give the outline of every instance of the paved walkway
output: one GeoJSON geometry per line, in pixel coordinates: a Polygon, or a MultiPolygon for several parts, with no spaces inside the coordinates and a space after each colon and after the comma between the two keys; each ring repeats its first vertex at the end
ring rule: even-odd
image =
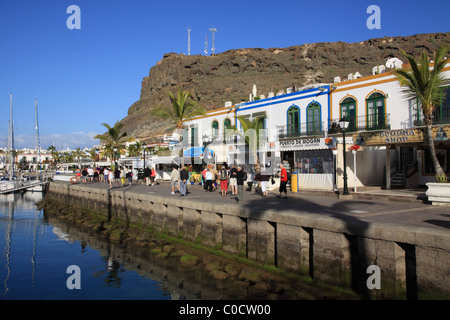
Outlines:
{"type": "MultiPolygon", "coordinates": [[[[231,205],[242,206],[262,212],[269,209],[294,211],[300,213],[326,215],[349,221],[366,223],[375,222],[391,223],[404,226],[434,228],[450,232],[450,207],[433,206],[416,200],[417,196],[424,195],[425,190],[368,190],[359,192],[356,198],[347,200],[341,199],[332,192],[302,190],[296,193],[289,192],[288,199],[281,199],[276,197],[276,190],[271,191],[267,197],[263,197],[253,191],[245,191],[243,202],[238,202],[236,197],[231,195],[221,196],[220,191],[211,192],[205,192],[202,186],[196,185],[188,185],[189,192],[185,199],[195,201],[209,201],[231,205]]],[[[111,192],[131,192],[171,197],[179,200],[180,194],[170,194],[171,190],[169,182],[161,182],[154,186],[147,186],[140,183],[112,188],[111,192]]],[[[107,189],[109,184],[102,182],[86,183],[87,187],[107,189]]]]}

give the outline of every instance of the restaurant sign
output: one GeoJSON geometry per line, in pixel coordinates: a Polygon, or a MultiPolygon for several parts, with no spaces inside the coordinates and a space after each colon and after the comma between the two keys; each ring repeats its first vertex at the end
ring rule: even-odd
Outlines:
{"type": "Polygon", "coordinates": [[[397,130],[388,130],[373,132],[362,132],[354,134],[353,137],[354,144],[359,145],[383,145],[394,144],[415,143],[419,143],[423,142],[423,133],[421,129],[399,129],[397,130]]]}
{"type": "Polygon", "coordinates": [[[328,149],[329,147],[325,142],[325,138],[305,138],[301,139],[296,139],[280,140],[279,145],[280,143],[280,151],[310,150],[319,149],[328,149]]]}

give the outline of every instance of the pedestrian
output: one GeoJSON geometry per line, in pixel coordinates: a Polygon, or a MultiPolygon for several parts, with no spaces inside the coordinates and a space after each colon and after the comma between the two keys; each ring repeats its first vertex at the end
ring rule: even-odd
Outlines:
{"type": "Polygon", "coordinates": [[[132,185],[132,178],[133,174],[131,169],[128,169],[126,175],[127,180],[128,178],[129,185],[132,185]]]}
{"type": "Polygon", "coordinates": [[[121,181],[123,186],[125,186],[126,175],[126,171],[124,167],[121,167],[121,181]]]}
{"type": "Polygon", "coordinates": [[[231,191],[231,195],[236,195],[238,194],[237,185],[237,170],[234,164],[232,164],[232,168],[230,170],[230,181],[231,191]]]}
{"type": "Polygon", "coordinates": [[[202,172],[201,175],[203,186],[204,190],[207,191],[206,176],[206,174],[208,170],[206,166],[205,167],[202,172]]]}
{"type": "Polygon", "coordinates": [[[120,184],[120,180],[121,172],[119,168],[120,167],[117,167],[114,172],[114,177],[116,185],[116,188],[118,188],[120,184]]]}
{"type": "Polygon", "coordinates": [[[175,165],[171,173],[171,177],[170,179],[172,191],[171,194],[175,194],[175,187],[177,187],[178,192],[180,192],[180,188],[179,184],[180,178],[180,172],[179,172],[177,167],[175,165]]]}
{"type": "Polygon", "coordinates": [[[212,192],[213,190],[213,171],[211,167],[206,173],[206,181],[207,191],[212,192]]]}
{"type": "Polygon", "coordinates": [[[228,172],[225,166],[222,166],[219,176],[220,176],[221,195],[224,196],[228,195],[227,194],[228,184],[228,172]]]}
{"type": "Polygon", "coordinates": [[[104,181],[107,182],[108,182],[109,172],[108,168],[106,167],[103,172],[104,176],[104,181]]]}
{"type": "Polygon", "coordinates": [[[114,171],[112,170],[108,170],[108,179],[110,187],[111,190],[112,186],[114,178],[114,171]]]}
{"type": "Polygon", "coordinates": [[[188,180],[189,176],[189,172],[186,170],[185,166],[183,166],[181,171],[180,172],[180,196],[186,196],[187,194],[186,187],[188,180]]]}
{"type": "Polygon", "coordinates": [[[91,167],[90,166],[87,170],[88,174],[89,182],[93,182],[94,176],[94,169],[91,167]]]}
{"type": "Polygon", "coordinates": [[[77,169],[76,174],[77,180],[78,182],[81,178],[82,173],[81,173],[80,169],[77,169]]]}
{"type": "Polygon", "coordinates": [[[285,169],[283,164],[280,164],[281,173],[280,174],[280,178],[279,195],[276,197],[280,198],[287,199],[287,185],[288,177],[286,169],[285,169]],[[281,196],[284,191],[284,195],[283,197],[281,196]]]}
{"type": "Polygon", "coordinates": [[[237,179],[237,184],[238,198],[238,202],[240,202],[244,200],[244,181],[248,180],[247,179],[247,175],[246,172],[241,168],[243,167],[238,166],[237,169],[237,175],[236,173],[237,179]]]}
{"type": "Polygon", "coordinates": [[[262,196],[265,197],[267,196],[267,184],[270,179],[271,175],[265,170],[263,170],[260,174],[259,179],[261,187],[262,196]]]}
{"type": "Polygon", "coordinates": [[[150,184],[151,169],[147,166],[144,169],[144,179],[146,183],[147,186],[151,185],[150,184]]]}
{"type": "Polygon", "coordinates": [[[154,167],[152,167],[151,170],[150,181],[151,179],[151,186],[154,186],[155,185],[156,171],[154,167]]]}
{"type": "Polygon", "coordinates": [[[82,171],[82,176],[83,182],[85,185],[88,178],[88,172],[86,168],[85,167],[82,171]]]}

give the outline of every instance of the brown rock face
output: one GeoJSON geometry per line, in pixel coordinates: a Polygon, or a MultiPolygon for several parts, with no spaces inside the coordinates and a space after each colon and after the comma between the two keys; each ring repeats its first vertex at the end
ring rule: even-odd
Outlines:
{"type": "Polygon", "coordinates": [[[266,94],[293,86],[300,87],[314,83],[331,83],[336,75],[346,79],[348,74],[358,72],[364,76],[370,75],[374,66],[384,64],[388,58],[396,57],[405,61],[399,49],[418,57],[424,49],[431,55],[441,45],[450,43],[450,32],[445,33],[421,34],[417,35],[379,38],[350,44],[344,42],[307,44],[285,48],[254,49],[235,49],[211,56],[194,55],[190,56],[172,53],[165,54],[162,60],[152,67],[148,77],[143,78],[140,99],[129,108],[127,117],[121,121],[124,125],[124,131],[137,138],[155,142],[156,136],[174,128],[171,124],[151,117],[149,113],[152,106],[169,103],[167,91],[175,92],[179,88],[190,91],[199,104],[209,110],[223,107],[226,101],[237,103],[248,100],[254,83],[257,87],[258,94],[266,94]]]}

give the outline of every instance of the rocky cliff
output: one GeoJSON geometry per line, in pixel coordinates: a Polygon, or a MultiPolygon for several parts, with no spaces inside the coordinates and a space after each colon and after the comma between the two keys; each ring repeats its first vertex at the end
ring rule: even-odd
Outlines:
{"type": "Polygon", "coordinates": [[[168,91],[176,92],[179,88],[190,91],[199,104],[209,110],[223,107],[226,101],[237,103],[248,100],[254,84],[256,84],[259,94],[266,94],[290,87],[300,87],[315,83],[331,83],[336,76],[346,78],[348,74],[358,72],[363,76],[372,75],[372,68],[377,65],[384,65],[387,59],[395,57],[405,60],[400,53],[400,49],[417,57],[425,49],[431,54],[441,45],[450,43],[450,32],[445,33],[421,34],[418,35],[379,38],[355,43],[343,43],[345,42],[307,44],[285,48],[273,48],[265,49],[255,48],[230,50],[211,56],[194,55],[188,56],[182,54],[170,53],[164,55],[163,59],[150,69],[149,76],[143,78],[140,97],[128,110],[128,115],[122,121],[125,130],[134,137],[150,142],[156,140],[157,135],[173,129],[170,123],[161,121],[150,116],[149,112],[152,106],[169,103],[167,96],[168,91]]]}

